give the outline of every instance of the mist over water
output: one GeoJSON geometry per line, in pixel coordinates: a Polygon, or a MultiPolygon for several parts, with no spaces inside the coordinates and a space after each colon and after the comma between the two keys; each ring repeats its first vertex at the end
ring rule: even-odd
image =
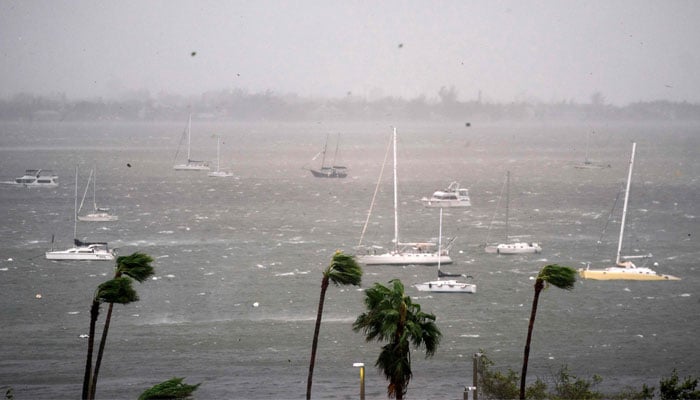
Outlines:
{"type": "MultiPolygon", "coordinates": [[[[189,383],[201,382],[196,398],[303,398],[322,270],[337,248],[351,253],[357,245],[391,133],[388,122],[241,123],[192,121],[192,158],[215,160],[217,134],[222,136],[221,164],[235,173],[234,179],[208,178],[205,173],[173,171],[174,157],[186,121],[169,123],[0,123],[0,181],[10,180],[33,168],[53,169],[60,176],[59,188],[38,190],[0,185],[0,267],[1,319],[0,384],[13,387],[16,398],[76,398],[80,393],[86,352],[90,302],[96,286],[112,276],[112,262],[51,262],[43,258],[54,234],[57,247],[68,247],[73,239],[74,167],[79,163],[81,192],[91,168],[98,168],[97,201],[120,217],[116,223],[78,223],[78,238],[108,241],[123,256],[139,250],[154,257],[155,278],[136,286],[141,301],[115,309],[97,391],[100,398],[134,398],[148,387],[177,375],[189,383]],[[340,134],[340,162],[350,168],[347,179],[315,179],[304,167],[313,166],[327,134],[340,134]]],[[[600,389],[613,392],[625,386],[653,385],[677,367],[680,376],[699,376],[698,309],[697,227],[700,127],[692,124],[471,124],[398,122],[399,230],[406,241],[438,238],[438,210],[424,208],[419,200],[455,180],[470,189],[471,208],[444,210],[443,235],[457,238],[450,252],[455,263],[445,270],[471,275],[478,291],[474,295],[424,294],[409,285],[435,278],[433,266],[365,267],[362,288],[328,288],[313,384],[313,398],[357,398],[358,374],[354,361],[367,364],[367,398],[385,397],[386,381],[373,367],[381,345],[367,342],[350,325],[363,310],[363,288],[399,277],[425,312],[434,313],[444,337],[435,357],[425,360],[420,351],[413,354],[413,374],[407,398],[460,398],[465,385],[471,384],[471,356],[482,348],[499,368],[520,369],[535,276],[544,264],[605,267],[614,260],[620,219],[618,211],[601,239],[611,206],[626,177],[632,141],[638,142],[624,250],[629,254],[653,253],[656,271],[682,277],[678,282],[579,281],[570,293],[552,287],[541,296],[527,376],[547,378],[565,364],[579,377],[603,376],[600,389]],[[506,171],[511,171],[510,237],[542,243],[542,254],[509,257],[483,253],[483,243],[504,236],[503,211],[496,208],[506,171]],[[588,146],[588,157],[610,168],[579,170],[588,146]]],[[[390,246],[393,233],[392,186],[388,167],[363,243],[390,246]]]]}

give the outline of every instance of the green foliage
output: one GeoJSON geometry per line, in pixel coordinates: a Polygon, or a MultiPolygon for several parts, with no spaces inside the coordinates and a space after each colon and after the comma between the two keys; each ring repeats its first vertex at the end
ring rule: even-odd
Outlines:
{"type": "Polygon", "coordinates": [[[185,379],[175,377],[161,383],[157,384],[143,392],[138,398],[138,400],[163,399],[185,399],[191,397],[192,393],[202,384],[190,385],[181,382],[185,379]]]}
{"type": "Polygon", "coordinates": [[[646,386],[644,383],[640,391],[630,387],[627,387],[620,392],[616,394],[606,397],[612,400],[650,400],[654,399],[655,388],[646,386]]]}
{"type": "Polygon", "coordinates": [[[602,381],[602,377],[595,375],[589,380],[581,379],[574,375],[569,371],[568,367],[564,365],[560,369],[554,380],[555,391],[550,398],[556,400],[576,399],[581,400],[592,400],[601,399],[605,396],[601,393],[591,389],[602,381]]]}
{"type": "Polygon", "coordinates": [[[697,389],[698,383],[698,378],[686,377],[684,381],[681,383],[676,369],[674,369],[670,378],[660,380],[660,396],[662,400],[689,399],[700,399],[700,390],[697,389]]]}
{"type": "Polygon", "coordinates": [[[328,277],[331,282],[337,286],[344,285],[353,285],[358,286],[360,285],[363,272],[362,269],[353,256],[347,255],[337,250],[333,256],[330,264],[324,273],[328,277]]]}
{"type": "Polygon", "coordinates": [[[410,344],[419,347],[425,347],[426,357],[434,356],[442,335],[435,322],[435,315],[422,312],[420,305],[412,302],[411,298],[405,295],[404,286],[400,280],[392,280],[389,287],[376,283],[370,288],[365,291],[365,300],[366,312],[362,313],[353,324],[353,330],[363,332],[367,341],[388,342],[383,347],[375,364],[389,381],[388,392],[389,397],[403,398],[412,375],[410,359],[410,344]]]}
{"type": "Polygon", "coordinates": [[[133,288],[131,279],[124,277],[120,277],[105,282],[99,285],[98,288],[96,298],[103,302],[109,303],[126,304],[139,300],[137,293],[133,288]]]}
{"type": "Polygon", "coordinates": [[[147,254],[136,252],[130,255],[118,257],[116,261],[116,276],[125,275],[139,282],[143,282],[154,274],[154,268],[149,264],[155,260],[147,254]]]}
{"type": "Polygon", "coordinates": [[[552,264],[554,265],[548,265],[542,268],[538,275],[537,279],[540,279],[547,283],[547,285],[552,285],[565,290],[573,290],[575,281],[576,281],[577,271],[571,267],[552,264]]]}
{"type": "Polygon", "coordinates": [[[2,389],[8,388],[7,389],[5,392],[5,399],[9,400],[13,400],[14,398],[13,388],[8,386],[3,386],[2,389]]]}

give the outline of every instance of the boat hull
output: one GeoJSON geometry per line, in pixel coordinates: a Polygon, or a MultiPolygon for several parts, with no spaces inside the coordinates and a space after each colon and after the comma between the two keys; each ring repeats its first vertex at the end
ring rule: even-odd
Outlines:
{"type": "Polygon", "coordinates": [[[347,177],[347,171],[343,168],[344,169],[334,168],[323,168],[319,170],[311,169],[310,171],[314,177],[323,178],[343,178],[347,177]]]}
{"type": "Polygon", "coordinates": [[[214,172],[209,172],[207,175],[210,177],[217,177],[221,178],[226,177],[233,177],[234,175],[233,173],[224,171],[212,171],[214,172]]]}
{"type": "Polygon", "coordinates": [[[633,268],[611,267],[610,268],[600,269],[580,269],[579,274],[583,279],[600,280],[625,280],[652,281],[680,280],[680,278],[670,275],[660,274],[648,268],[633,268]]]}
{"type": "Polygon", "coordinates": [[[458,282],[455,280],[440,280],[436,281],[432,281],[413,285],[420,291],[424,291],[438,293],[476,293],[476,285],[467,283],[458,282]]]}
{"type": "Polygon", "coordinates": [[[452,264],[452,259],[447,255],[438,256],[436,253],[386,253],[382,254],[356,255],[356,258],[359,263],[366,265],[425,265],[452,264]]]}
{"type": "Polygon", "coordinates": [[[74,248],[62,251],[50,251],[45,254],[46,259],[60,261],[111,261],[115,259],[114,253],[110,251],[98,252],[84,252],[74,248]]]}
{"type": "Polygon", "coordinates": [[[118,220],[118,216],[111,215],[107,213],[94,213],[92,214],[88,214],[84,216],[78,216],[78,220],[86,222],[112,222],[118,220]]]}
{"type": "Polygon", "coordinates": [[[441,208],[462,207],[470,207],[471,205],[470,200],[437,200],[433,199],[423,198],[421,201],[425,207],[441,208]]]}
{"type": "Polygon", "coordinates": [[[193,161],[191,160],[184,164],[179,164],[174,166],[173,168],[178,171],[208,171],[211,169],[208,161],[193,161]]]}
{"type": "Polygon", "coordinates": [[[488,253],[492,253],[505,255],[528,254],[533,254],[540,253],[542,250],[541,246],[537,243],[528,243],[523,242],[519,243],[502,244],[486,246],[485,251],[488,253]]]}

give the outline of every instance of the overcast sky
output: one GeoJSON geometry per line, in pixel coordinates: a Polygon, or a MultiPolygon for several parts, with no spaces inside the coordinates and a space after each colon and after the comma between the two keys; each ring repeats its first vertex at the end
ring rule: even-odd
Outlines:
{"type": "Polygon", "coordinates": [[[278,94],[294,93],[304,97],[342,97],[350,94],[369,99],[385,96],[436,98],[441,87],[455,86],[461,100],[476,99],[480,91],[484,100],[498,102],[529,100],[589,102],[594,91],[602,93],[608,103],[622,105],[637,101],[662,100],[700,102],[700,1],[646,0],[510,0],[425,0],[421,1],[367,0],[269,1],[91,0],[0,0],[0,97],[7,98],[19,92],[38,94],[64,93],[71,99],[112,98],[143,89],[155,96],[162,92],[187,95],[229,89],[242,89],[254,94],[268,90],[278,94]]]}

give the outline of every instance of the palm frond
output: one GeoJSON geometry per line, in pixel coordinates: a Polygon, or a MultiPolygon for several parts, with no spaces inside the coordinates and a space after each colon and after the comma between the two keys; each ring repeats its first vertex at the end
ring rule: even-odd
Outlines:
{"type": "Polygon", "coordinates": [[[538,275],[538,279],[540,279],[547,283],[547,285],[552,285],[565,290],[572,290],[576,281],[577,271],[573,268],[555,264],[544,266],[538,275]]]}
{"type": "Polygon", "coordinates": [[[97,291],[97,297],[100,301],[108,303],[126,304],[139,300],[138,296],[136,292],[132,287],[132,282],[129,278],[123,277],[118,278],[114,278],[99,285],[97,291]]]}
{"type": "Polygon", "coordinates": [[[155,385],[142,393],[137,400],[165,399],[182,399],[189,398],[192,394],[201,384],[189,385],[182,382],[185,378],[171,378],[171,379],[155,385]]]}
{"type": "Polygon", "coordinates": [[[116,261],[117,269],[117,273],[120,274],[126,275],[139,282],[143,282],[144,281],[154,274],[154,268],[149,264],[155,260],[147,254],[136,252],[130,255],[118,257],[116,261]]]}
{"type": "Polygon", "coordinates": [[[354,257],[343,253],[341,251],[337,251],[332,258],[331,263],[327,269],[326,274],[332,283],[337,286],[342,285],[352,285],[359,286],[361,283],[362,274],[363,272],[361,266],[356,261],[354,257]]]}

